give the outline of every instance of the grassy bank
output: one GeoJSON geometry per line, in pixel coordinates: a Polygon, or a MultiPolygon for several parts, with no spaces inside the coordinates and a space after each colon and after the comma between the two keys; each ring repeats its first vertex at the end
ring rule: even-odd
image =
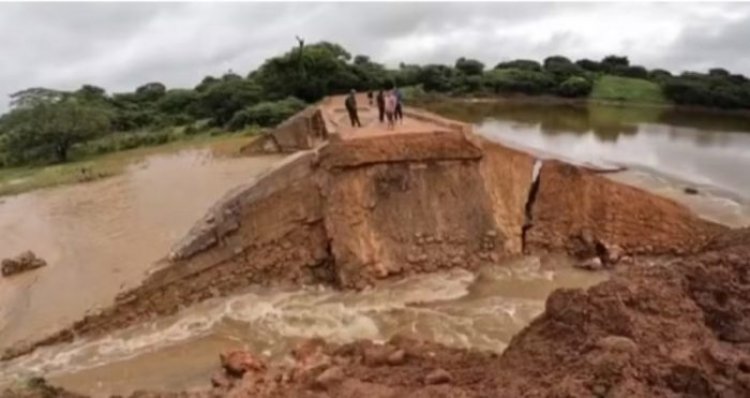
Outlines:
{"type": "Polygon", "coordinates": [[[604,75],[596,79],[593,89],[589,97],[590,100],[599,101],[613,101],[631,104],[649,104],[666,105],[670,102],[665,98],[659,85],[653,82],[647,80],[609,75],[604,75]]]}
{"type": "Polygon", "coordinates": [[[54,165],[31,167],[0,168],[0,196],[17,194],[37,189],[66,184],[84,182],[121,174],[130,165],[152,155],[178,152],[183,150],[205,148],[209,149],[217,156],[229,157],[237,155],[240,147],[251,141],[255,131],[250,131],[243,133],[212,135],[207,133],[186,136],[177,141],[172,141],[165,144],[118,151],[99,155],[93,154],[84,156],[72,162],[54,165]]]}

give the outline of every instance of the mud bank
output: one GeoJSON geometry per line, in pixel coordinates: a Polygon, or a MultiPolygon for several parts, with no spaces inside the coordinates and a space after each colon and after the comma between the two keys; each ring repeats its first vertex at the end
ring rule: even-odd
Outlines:
{"type": "Polygon", "coordinates": [[[257,180],[232,190],[209,211],[137,287],[119,296],[112,306],[40,341],[16,344],[3,354],[3,361],[28,353],[38,347],[101,335],[171,313],[205,299],[237,293],[252,284],[275,285],[325,284],[344,289],[362,289],[384,279],[455,267],[473,270],[523,253],[566,252],[582,258],[597,256],[607,265],[641,256],[685,256],[700,252],[727,228],[699,219],[674,202],[610,180],[590,170],[556,161],[541,162],[531,155],[474,136],[470,126],[416,110],[406,109],[407,120],[395,131],[383,132],[376,122],[354,132],[338,122],[340,99],[332,98],[302,112],[271,134],[303,136],[289,141],[313,147],[297,152],[257,180]]]}
{"type": "Polygon", "coordinates": [[[515,337],[502,355],[446,348],[436,344],[397,337],[383,345],[365,341],[339,346],[315,340],[307,341],[291,352],[289,364],[268,367],[251,354],[243,354],[224,371],[214,375],[212,395],[239,397],[508,397],[743,397],[750,395],[750,278],[750,230],[731,231],[713,242],[701,253],[671,260],[639,261],[621,269],[612,279],[588,289],[568,289],[555,291],[547,300],[545,312],[515,337]]]}
{"type": "MultiPolygon", "coordinates": [[[[214,388],[189,392],[135,392],[130,398],[205,397],[348,397],[389,398],[408,397],[746,397],[750,392],[750,279],[750,229],[726,232],[712,241],[700,253],[669,259],[638,260],[618,270],[611,279],[588,289],[560,289],[547,298],[545,312],[516,336],[502,354],[450,348],[436,344],[397,336],[384,343],[361,341],[342,345],[332,344],[316,339],[304,341],[290,352],[286,362],[265,364],[261,355],[241,351],[225,357],[211,381],[214,388]]],[[[10,398],[36,395],[9,394],[10,398]]]]}

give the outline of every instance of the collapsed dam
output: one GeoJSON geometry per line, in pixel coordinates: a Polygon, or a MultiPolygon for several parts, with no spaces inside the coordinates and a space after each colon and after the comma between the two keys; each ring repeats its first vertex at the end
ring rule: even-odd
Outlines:
{"type": "Polygon", "coordinates": [[[643,258],[683,258],[703,253],[731,230],[699,218],[678,203],[611,180],[594,169],[536,156],[474,135],[471,126],[416,109],[405,108],[405,120],[392,131],[383,129],[371,108],[360,109],[364,128],[349,128],[341,97],[330,97],[296,115],[242,150],[247,154],[270,151],[294,152],[269,172],[229,192],[209,210],[154,268],[138,287],[120,294],[111,306],[41,340],[16,344],[3,354],[4,361],[30,352],[39,347],[97,336],[178,311],[184,307],[212,297],[231,295],[253,284],[272,285],[324,284],[343,289],[362,290],[383,280],[455,267],[473,270],[513,257],[536,253],[565,253],[583,260],[596,258],[607,267],[622,263],[624,268],[643,258]]]}

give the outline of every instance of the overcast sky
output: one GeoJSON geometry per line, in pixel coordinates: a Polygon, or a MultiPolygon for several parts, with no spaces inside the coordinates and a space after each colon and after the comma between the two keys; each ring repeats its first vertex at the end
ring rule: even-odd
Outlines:
{"type": "Polygon", "coordinates": [[[375,60],[394,66],[400,63],[452,63],[460,56],[476,58],[491,66],[500,61],[518,58],[540,59],[557,53],[573,58],[599,58],[611,53],[628,55],[632,63],[678,71],[706,69],[718,65],[750,76],[750,4],[724,3],[336,3],[74,3],[24,4],[0,3],[0,111],[7,109],[7,94],[33,85],[71,90],[85,83],[102,86],[110,92],[131,90],[148,81],[161,81],[169,87],[192,87],[208,74],[219,75],[230,69],[243,76],[266,59],[296,46],[295,35],[303,36],[309,44],[322,39],[340,43],[353,54],[368,54],[375,60]]]}

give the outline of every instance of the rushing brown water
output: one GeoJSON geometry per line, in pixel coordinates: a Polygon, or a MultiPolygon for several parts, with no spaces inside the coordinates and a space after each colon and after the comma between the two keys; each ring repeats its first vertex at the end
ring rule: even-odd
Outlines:
{"type": "Polygon", "coordinates": [[[114,334],[102,339],[43,349],[10,363],[0,374],[0,378],[10,377],[9,371],[23,370],[26,375],[45,374],[54,382],[69,389],[99,396],[130,392],[136,389],[177,389],[207,387],[210,375],[217,367],[218,353],[228,348],[245,347],[279,361],[298,338],[319,336],[339,343],[360,339],[384,340],[397,333],[428,339],[453,346],[472,347],[500,352],[515,334],[543,310],[545,297],[555,288],[588,286],[604,279],[607,275],[575,270],[562,258],[547,259],[543,263],[539,258],[529,257],[483,270],[477,275],[460,270],[421,276],[388,284],[362,293],[342,292],[319,288],[288,292],[255,290],[226,299],[214,299],[192,307],[175,316],[114,334]]]}
{"type": "Polygon", "coordinates": [[[31,339],[55,330],[80,318],[87,311],[110,303],[120,289],[137,284],[151,263],[167,252],[171,244],[184,234],[198,217],[228,189],[250,179],[277,161],[279,157],[231,159],[214,159],[209,150],[191,150],[175,154],[154,156],[141,163],[134,165],[123,175],[95,182],[33,192],[4,199],[0,207],[0,231],[4,232],[0,244],[0,257],[11,257],[25,250],[32,250],[50,264],[43,269],[11,278],[0,278],[0,347],[22,339],[31,339]]]}
{"type": "MultiPolygon", "coordinates": [[[[97,396],[128,393],[136,389],[179,389],[205,387],[218,362],[218,353],[229,348],[244,347],[278,360],[298,338],[317,336],[339,342],[364,338],[381,340],[400,333],[458,346],[502,351],[513,336],[543,310],[545,298],[557,287],[586,287],[607,277],[573,269],[567,259],[526,257],[489,268],[475,275],[459,270],[416,277],[360,293],[341,292],[315,287],[293,291],[251,289],[233,297],[208,300],[172,316],[95,340],[44,348],[8,363],[0,363],[0,385],[41,374],[65,388],[97,396]]],[[[137,283],[153,261],[163,255],[206,209],[230,188],[257,175],[280,158],[213,159],[208,151],[188,151],[177,154],[152,157],[118,177],[92,183],[34,192],[6,199],[0,206],[0,255],[12,255],[30,248],[51,264],[47,267],[0,282],[0,346],[47,333],[82,316],[85,312],[110,303],[119,290],[137,283]]],[[[624,108],[577,108],[568,106],[452,105],[438,112],[477,123],[477,129],[487,137],[554,156],[585,163],[623,164],[630,170],[610,177],[683,201],[704,216],[731,225],[750,225],[750,181],[745,174],[750,168],[750,131],[747,120],[653,115],[655,111],[624,108]],[[698,187],[699,195],[684,195],[684,186],[698,187]]]]}

